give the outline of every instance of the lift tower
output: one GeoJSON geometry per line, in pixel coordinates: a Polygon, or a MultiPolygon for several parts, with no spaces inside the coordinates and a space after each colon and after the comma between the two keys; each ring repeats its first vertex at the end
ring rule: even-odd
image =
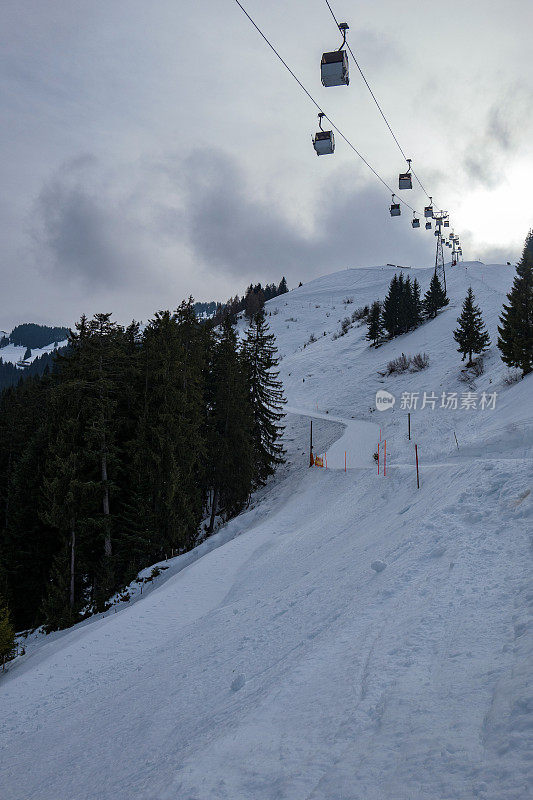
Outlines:
{"type": "Polygon", "coordinates": [[[439,279],[446,294],[446,278],[444,261],[443,248],[442,228],[444,221],[448,219],[448,212],[444,211],[439,211],[432,214],[436,224],[435,235],[437,239],[436,248],[435,269],[435,273],[439,279]]]}

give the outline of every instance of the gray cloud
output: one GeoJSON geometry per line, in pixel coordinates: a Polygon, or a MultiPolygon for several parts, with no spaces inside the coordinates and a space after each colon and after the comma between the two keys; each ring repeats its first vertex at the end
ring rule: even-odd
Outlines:
{"type": "MultiPolygon", "coordinates": [[[[381,262],[432,263],[433,237],[410,228],[408,214],[392,221],[387,213],[389,198],[340,139],[334,158],[316,159],[309,143],[317,112],[234,4],[131,0],[25,3],[5,0],[2,21],[2,67],[0,95],[6,114],[0,131],[1,165],[0,231],[2,236],[0,328],[24,319],[73,321],[81,312],[113,308],[122,319],[144,317],[192,292],[200,299],[232,295],[252,280],[277,280],[283,271],[292,283],[350,265],[381,262]]],[[[421,15],[418,2],[390,0],[362,6],[354,17],[353,4],[337,0],[335,12],[350,24],[349,41],[426,189],[448,208],[457,228],[472,228],[471,254],[484,249],[484,227],[453,207],[454,199],[467,210],[471,193],[497,184],[504,170],[513,170],[516,192],[505,191],[505,220],[497,234],[503,243],[519,241],[524,223],[524,202],[530,182],[531,74],[529,59],[531,0],[518,0],[502,26],[501,9],[480,0],[451,0],[444,6],[428,6],[421,15]]],[[[247,8],[332,118],[387,181],[395,181],[401,158],[353,62],[349,88],[325,89],[319,84],[319,53],[341,42],[325,4],[247,2],[247,8]]],[[[421,191],[413,191],[413,205],[422,205],[421,191]]]]}
{"type": "Polygon", "coordinates": [[[362,182],[356,171],[338,172],[314,194],[312,213],[313,223],[311,234],[294,220],[278,197],[258,200],[247,186],[246,178],[235,160],[219,152],[204,151],[195,153],[185,163],[182,175],[187,195],[185,218],[189,244],[196,257],[209,269],[221,269],[229,275],[274,279],[282,272],[295,281],[299,278],[345,266],[367,263],[383,263],[393,258],[426,262],[431,251],[427,238],[413,242],[412,230],[405,220],[391,220],[388,211],[389,200],[385,192],[374,186],[362,182]]]}
{"type": "Polygon", "coordinates": [[[465,149],[463,165],[468,176],[477,184],[489,189],[495,188],[503,180],[508,167],[509,157],[518,150],[525,142],[529,142],[529,127],[533,114],[533,94],[526,85],[517,81],[505,89],[486,111],[485,120],[465,149]]]}
{"type": "Polygon", "coordinates": [[[78,281],[85,287],[103,286],[115,288],[131,277],[138,278],[148,271],[151,259],[144,240],[146,229],[143,220],[145,209],[139,207],[125,175],[115,176],[111,187],[102,178],[103,167],[93,155],[82,154],[61,167],[44,185],[36,200],[32,222],[32,232],[36,248],[35,256],[44,272],[71,281],[78,281]]]}

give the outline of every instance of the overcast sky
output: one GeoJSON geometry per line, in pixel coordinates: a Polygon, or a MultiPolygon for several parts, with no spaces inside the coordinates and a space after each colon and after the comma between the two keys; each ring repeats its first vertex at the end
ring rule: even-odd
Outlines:
{"type": "MultiPolygon", "coordinates": [[[[285,274],[290,285],[348,266],[388,263],[426,265],[434,259],[434,237],[424,230],[412,231],[406,209],[398,220],[389,218],[390,194],[339,137],[335,155],[317,158],[310,142],[317,125],[316,109],[231,0],[3,0],[0,16],[1,192],[0,330],[24,321],[72,325],[82,312],[113,311],[118,320],[147,319],[159,308],[175,307],[189,293],[199,300],[226,299],[252,282],[278,281],[285,274]]],[[[461,235],[465,259],[516,260],[533,219],[533,67],[530,42],[533,25],[532,0],[448,0],[444,2],[331,0],[338,18],[350,24],[349,41],[416,172],[439,206],[450,211],[455,231],[461,235]]],[[[393,186],[405,164],[353,63],[349,87],[322,88],[318,69],[322,50],[337,49],[341,40],[324,0],[243,0],[244,5],[321,105],[386,181],[393,186]]],[[[422,192],[401,192],[417,210],[425,204],[422,192]]]]}

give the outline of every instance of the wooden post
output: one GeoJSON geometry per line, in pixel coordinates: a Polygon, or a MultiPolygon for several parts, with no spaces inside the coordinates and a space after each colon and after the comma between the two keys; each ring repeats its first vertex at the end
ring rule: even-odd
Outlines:
{"type": "Polygon", "coordinates": [[[418,490],[420,488],[419,473],[418,452],[417,449],[417,444],[415,444],[415,455],[416,461],[417,481],[417,486],[418,490]]]}
{"type": "Polygon", "coordinates": [[[312,467],[314,463],[313,456],[313,446],[312,425],[312,421],[311,419],[310,426],[310,456],[309,467],[312,467]]]}
{"type": "Polygon", "coordinates": [[[384,464],[383,475],[386,476],[386,438],[384,441],[384,464]]]}
{"type": "Polygon", "coordinates": [[[409,441],[411,438],[411,425],[410,412],[408,412],[408,435],[409,441]]]}

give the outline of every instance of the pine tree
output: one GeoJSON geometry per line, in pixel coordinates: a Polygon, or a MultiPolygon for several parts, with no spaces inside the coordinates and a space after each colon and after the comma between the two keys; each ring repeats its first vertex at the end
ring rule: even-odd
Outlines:
{"type": "Polygon", "coordinates": [[[371,341],[373,346],[377,346],[383,335],[382,310],[381,302],[378,300],[372,303],[368,317],[368,328],[366,336],[367,340],[371,341]]]}
{"type": "Polygon", "coordinates": [[[5,669],[5,663],[12,653],[14,649],[15,641],[15,633],[10,622],[9,610],[0,597],[0,661],[2,661],[2,669],[5,669]]]}
{"type": "Polygon", "coordinates": [[[507,296],[509,303],[504,305],[500,320],[498,344],[502,359],[507,365],[520,368],[524,376],[533,371],[533,230],[527,236],[521,259],[516,269],[516,273],[511,291],[507,296]]]}
{"type": "Polygon", "coordinates": [[[427,319],[435,318],[439,310],[447,305],[449,301],[437,275],[436,270],[432,277],[429,288],[424,297],[423,303],[424,313],[427,319]]]}
{"type": "Polygon", "coordinates": [[[253,415],[250,403],[245,362],[238,349],[236,332],[228,317],[223,322],[221,332],[214,345],[208,386],[207,403],[209,411],[208,425],[209,481],[212,490],[211,517],[208,531],[212,532],[216,514],[223,512],[227,518],[241,510],[253,487],[254,467],[253,415]]]}
{"type": "Polygon", "coordinates": [[[288,288],[287,283],[285,276],[284,278],[283,276],[278,287],[278,292],[277,290],[278,295],[280,295],[289,292],[288,288]]]}
{"type": "Polygon", "coordinates": [[[418,327],[423,321],[423,306],[421,298],[421,290],[420,285],[416,277],[415,277],[412,284],[411,309],[410,318],[411,318],[412,328],[418,327]]]}
{"type": "Polygon", "coordinates": [[[478,354],[484,351],[490,344],[490,338],[483,322],[481,311],[475,303],[472,287],[469,287],[463,306],[461,315],[457,320],[459,326],[453,333],[455,340],[459,345],[458,350],[462,355],[463,362],[468,354],[468,367],[472,366],[472,353],[478,354]]]}
{"type": "Polygon", "coordinates": [[[0,399],[0,580],[2,591],[9,605],[13,621],[18,629],[29,627],[36,622],[36,611],[44,595],[49,568],[57,547],[56,535],[39,517],[40,493],[47,449],[48,429],[51,416],[48,400],[49,379],[32,377],[22,382],[18,386],[3,393],[0,399]]]}
{"type": "Polygon", "coordinates": [[[390,283],[388,293],[383,304],[382,316],[383,326],[387,332],[390,339],[399,334],[400,321],[400,289],[399,276],[395,274],[390,283]]]}
{"type": "Polygon", "coordinates": [[[399,293],[399,303],[398,324],[400,333],[407,333],[412,327],[412,286],[410,276],[404,278],[403,273],[400,273],[398,285],[399,293]]]}
{"type": "Polygon", "coordinates": [[[282,407],[285,402],[281,383],[278,379],[279,372],[275,371],[279,363],[274,335],[269,332],[269,327],[266,321],[264,309],[260,309],[255,315],[247,331],[243,348],[243,352],[247,373],[249,397],[253,418],[254,461],[256,484],[264,483],[274,471],[276,466],[284,462],[284,451],[280,439],[284,429],[279,423],[283,416],[282,407]]]}

